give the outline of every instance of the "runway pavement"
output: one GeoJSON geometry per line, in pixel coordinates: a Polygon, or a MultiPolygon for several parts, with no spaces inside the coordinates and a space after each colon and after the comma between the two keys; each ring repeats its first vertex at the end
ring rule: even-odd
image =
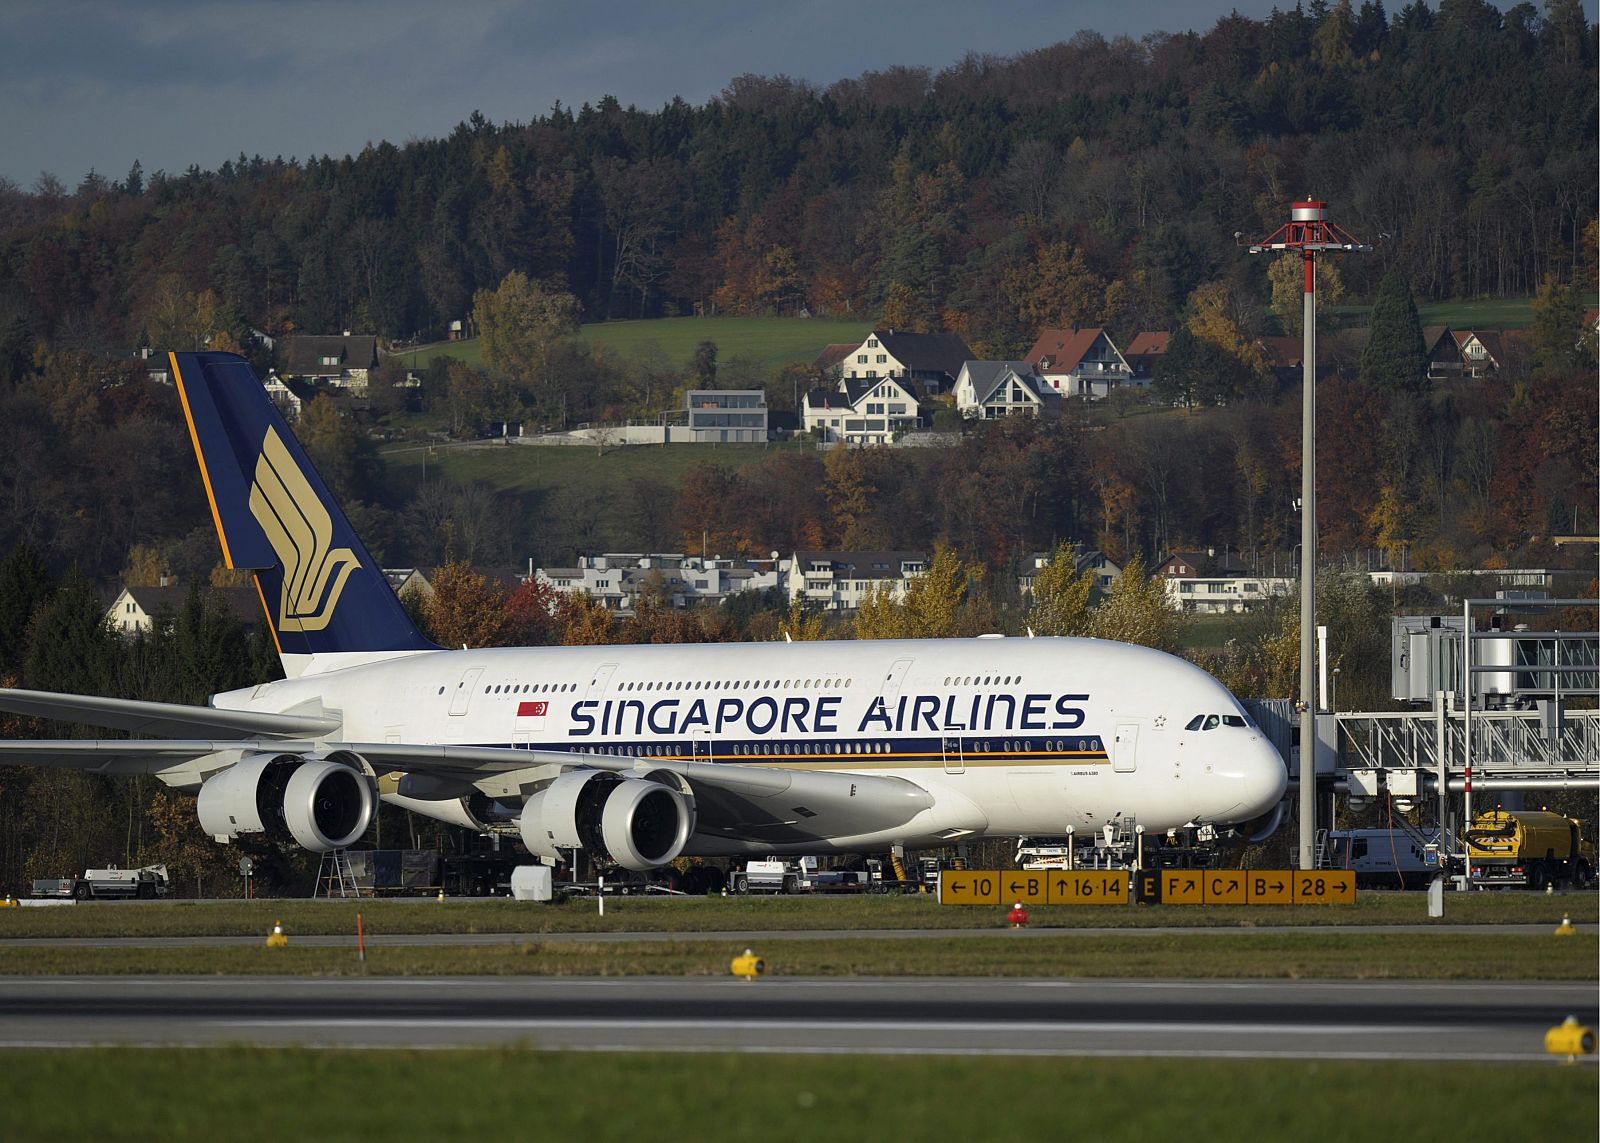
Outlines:
{"type": "MultiPolygon", "coordinates": [[[[734,944],[781,940],[812,941],[863,939],[881,940],[967,938],[1020,939],[1099,937],[1151,938],[1198,935],[1283,934],[1337,933],[1342,934],[1545,934],[1553,931],[1550,924],[1475,925],[1471,924],[1384,925],[1206,926],[1029,928],[1015,929],[998,925],[985,929],[836,929],[712,931],[684,930],[679,931],[523,932],[421,934],[385,934],[369,926],[365,934],[368,947],[493,945],[536,941],[544,943],[598,943],[718,941],[734,944]]],[[[238,936],[88,937],[0,938],[0,947],[103,947],[146,948],[260,946],[264,935],[238,936]]],[[[295,944],[311,947],[340,947],[353,945],[354,935],[299,935],[289,930],[295,944]]],[[[1590,931],[1589,925],[1578,925],[1579,931],[1590,931]]]]}
{"type": "Polygon", "coordinates": [[[0,1048],[126,1044],[168,1046],[231,1043],[433,1048],[513,1044],[556,1049],[975,1055],[981,1054],[1543,1062],[1542,1033],[1570,1013],[1593,1025],[1600,1016],[1594,983],[1135,981],[778,978],[753,981],[646,978],[432,978],[408,979],[0,977],[0,1048]]]}

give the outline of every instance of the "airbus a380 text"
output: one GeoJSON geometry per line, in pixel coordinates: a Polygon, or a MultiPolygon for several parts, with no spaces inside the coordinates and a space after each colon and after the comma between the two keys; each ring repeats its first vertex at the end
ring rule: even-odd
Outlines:
{"type": "Polygon", "coordinates": [[[0,691],[0,709],[163,736],[155,739],[0,743],[0,761],[76,766],[108,773],[156,773],[172,786],[197,791],[200,822],[217,840],[263,835],[324,851],[352,844],[368,830],[378,798],[476,830],[514,824],[531,853],[554,861],[573,848],[639,871],[680,857],[838,852],[939,844],[986,835],[1054,836],[1133,818],[1147,829],[1247,823],[1275,809],[1286,789],[1285,765],[1230,692],[1200,668],[1155,650],[1102,640],[1044,638],[440,650],[418,633],[243,360],[226,354],[174,354],[173,364],[226,562],[253,572],[288,678],[214,696],[208,708],[24,691],[0,691]]]}

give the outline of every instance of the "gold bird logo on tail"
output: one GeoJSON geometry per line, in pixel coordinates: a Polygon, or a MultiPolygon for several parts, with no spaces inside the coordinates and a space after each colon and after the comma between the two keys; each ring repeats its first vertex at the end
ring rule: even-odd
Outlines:
{"type": "Polygon", "coordinates": [[[248,504],[283,565],[283,582],[278,617],[279,631],[319,631],[327,627],[357,558],[349,548],[332,548],[333,524],[328,513],[274,429],[269,426],[258,462],[248,504]]]}

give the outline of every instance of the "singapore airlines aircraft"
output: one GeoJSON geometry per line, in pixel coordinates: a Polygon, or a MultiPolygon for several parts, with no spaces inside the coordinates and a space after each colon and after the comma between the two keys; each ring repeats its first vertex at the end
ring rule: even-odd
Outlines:
{"type": "Polygon", "coordinates": [[[213,696],[208,708],[18,690],[0,691],[0,709],[154,736],[132,740],[0,742],[0,762],[69,766],[110,774],[151,773],[198,796],[199,821],[218,842],[261,835],[321,852],[353,844],[368,831],[378,799],[475,830],[514,824],[531,853],[552,860],[573,847],[641,872],[686,855],[724,856],[877,851],[987,836],[1081,834],[1130,817],[1149,830],[1244,823],[1272,811],[1286,792],[1285,764],[1233,696],[1211,676],[1183,660],[1143,647],[1074,637],[443,650],[421,637],[245,361],[228,353],[173,354],[173,368],[227,566],[252,572],[288,678],[213,696]]]}

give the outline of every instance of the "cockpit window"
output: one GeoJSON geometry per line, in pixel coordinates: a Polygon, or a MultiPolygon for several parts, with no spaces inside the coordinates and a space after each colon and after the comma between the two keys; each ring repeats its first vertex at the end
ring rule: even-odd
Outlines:
{"type": "Polygon", "coordinates": [[[1215,715],[1206,716],[1204,724],[1202,729],[1209,731],[1216,728],[1219,724],[1219,717],[1215,715]]]}
{"type": "Polygon", "coordinates": [[[1242,717],[1235,715],[1226,715],[1222,717],[1222,724],[1225,726],[1242,728],[1247,726],[1246,720],[1242,717]]]}
{"type": "Polygon", "coordinates": [[[1196,731],[1201,729],[1204,721],[1204,716],[1200,715],[1196,715],[1186,724],[1185,729],[1189,731],[1196,731]]]}

